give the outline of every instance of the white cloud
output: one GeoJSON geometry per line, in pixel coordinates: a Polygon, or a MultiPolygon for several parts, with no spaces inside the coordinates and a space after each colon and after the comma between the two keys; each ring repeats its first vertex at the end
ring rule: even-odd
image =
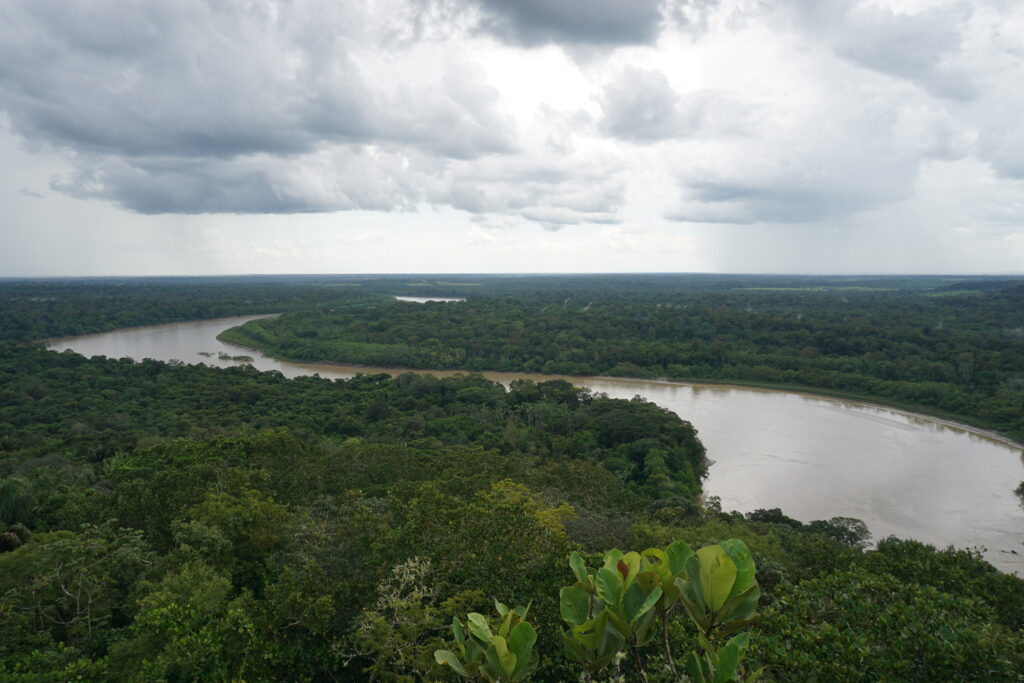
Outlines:
{"type": "MultiPolygon", "coordinates": [[[[675,244],[694,267],[730,269],[728,249],[713,234],[734,236],[734,264],[743,245],[757,243],[762,258],[796,253],[813,231],[821,260],[846,269],[853,262],[830,255],[829,240],[846,241],[845,254],[871,263],[856,241],[884,230],[955,247],[915,250],[911,258],[948,265],[972,243],[995,264],[1006,260],[984,245],[1017,237],[1024,228],[1024,47],[1024,4],[1002,0],[720,0],[505,2],[486,0],[378,0],[372,3],[325,0],[184,0],[169,3],[12,0],[0,6],[0,111],[5,119],[0,192],[8,199],[0,246],[43,255],[44,245],[32,243],[33,224],[72,234],[89,214],[90,237],[103,240],[103,224],[122,242],[135,223],[148,235],[180,230],[207,267],[240,268],[240,256],[226,253],[250,225],[259,236],[245,252],[257,263],[330,264],[320,252],[343,253],[337,244],[305,240],[298,232],[308,230],[390,235],[388,242],[358,241],[361,256],[379,250],[382,264],[403,248],[422,249],[429,233],[451,236],[447,244],[513,267],[498,252],[520,253],[531,245],[594,259],[582,270],[617,270],[626,253],[665,265],[656,245],[675,244]],[[39,162],[37,172],[19,173],[26,159],[39,162]]],[[[164,256],[148,260],[172,269],[179,262],[164,256]]],[[[358,270],[374,269],[361,257],[358,270]]]]}

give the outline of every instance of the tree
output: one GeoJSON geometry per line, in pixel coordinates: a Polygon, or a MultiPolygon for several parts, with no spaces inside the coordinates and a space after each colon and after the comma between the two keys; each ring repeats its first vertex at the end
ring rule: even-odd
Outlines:
{"type": "Polygon", "coordinates": [[[0,552],[4,552],[14,550],[28,541],[32,535],[27,525],[35,502],[35,498],[30,483],[22,477],[8,477],[0,482],[0,528],[6,527],[0,534],[0,552]]]}

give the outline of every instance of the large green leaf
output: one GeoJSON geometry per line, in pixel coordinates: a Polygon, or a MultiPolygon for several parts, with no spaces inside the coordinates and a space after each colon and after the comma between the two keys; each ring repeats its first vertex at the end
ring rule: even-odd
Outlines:
{"type": "Polygon", "coordinates": [[[704,604],[699,595],[699,582],[688,582],[684,583],[681,579],[677,579],[676,584],[680,589],[680,600],[688,614],[698,627],[705,630],[711,625],[704,604]]]}
{"type": "Polygon", "coordinates": [[[751,553],[743,541],[736,539],[724,540],[720,545],[723,550],[735,564],[737,572],[733,588],[732,595],[736,595],[743,592],[756,583],[755,575],[756,569],[751,553]]]}
{"type": "Polygon", "coordinates": [[[675,605],[679,597],[679,591],[674,582],[675,577],[671,567],[670,559],[666,552],[656,548],[649,548],[643,552],[644,565],[636,580],[646,592],[650,593],[647,577],[653,577],[662,590],[662,595],[658,602],[657,607],[660,612],[667,612],[675,605]]]}
{"type": "Polygon", "coordinates": [[[586,651],[583,645],[574,635],[571,630],[562,633],[563,643],[566,649],[566,654],[571,661],[584,661],[586,658],[586,651]]]}
{"type": "Polygon", "coordinates": [[[532,600],[525,605],[526,606],[520,605],[512,610],[518,617],[520,621],[525,621],[532,605],[532,600]]]}
{"type": "Polygon", "coordinates": [[[467,665],[478,662],[483,658],[484,648],[478,641],[473,638],[469,638],[466,643],[465,658],[464,658],[467,665]]]}
{"type": "Polygon", "coordinates": [[[668,557],[664,551],[656,548],[650,548],[642,552],[642,558],[641,573],[649,572],[656,574],[664,580],[672,575],[670,570],[668,557]]]}
{"type": "Polygon", "coordinates": [[[734,637],[719,651],[717,666],[713,683],[728,683],[736,679],[740,662],[744,654],[749,641],[749,634],[743,633],[734,637]]]}
{"type": "Polygon", "coordinates": [[[465,642],[465,635],[460,620],[453,617],[452,625],[452,629],[458,648],[464,657],[466,653],[465,642]]]}
{"type": "Polygon", "coordinates": [[[761,593],[759,586],[755,582],[744,591],[734,595],[728,599],[720,611],[719,616],[719,621],[723,623],[728,621],[749,619],[756,611],[761,593]]]}
{"type": "Polygon", "coordinates": [[[637,611],[637,616],[634,617],[634,620],[651,612],[655,604],[658,602],[662,595],[662,590],[660,586],[655,586],[637,611]]]}
{"type": "Polygon", "coordinates": [[[607,611],[602,611],[599,615],[587,622],[577,627],[573,627],[571,632],[574,638],[586,648],[597,655],[603,654],[606,650],[616,652],[623,646],[624,635],[609,622],[611,614],[607,611]]]}
{"type": "Polygon", "coordinates": [[[713,612],[718,612],[730,595],[737,575],[737,567],[720,545],[702,547],[696,554],[700,561],[700,588],[708,608],[713,612]]]}
{"type": "Polygon", "coordinates": [[[598,596],[604,601],[607,607],[616,608],[622,603],[623,580],[617,570],[612,570],[602,567],[597,573],[595,580],[595,585],[598,596]]]}
{"type": "Polygon", "coordinates": [[[491,642],[492,635],[486,618],[482,615],[478,613],[469,613],[467,616],[467,627],[471,634],[485,644],[491,642]]]}
{"type": "Polygon", "coordinates": [[[691,555],[686,561],[683,572],[675,579],[675,584],[680,592],[680,599],[688,613],[697,625],[704,630],[708,627],[707,608],[704,596],[701,590],[700,582],[701,566],[699,558],[695,555],[691,555]]]}
{"type": "Polygon", "coordinates": [[[446,650],[436,650],[434,654],[438,664],[450,666],[455,671],[462,676],[469,677],[469,675],[455,654],[446,650]]]}
{"type": "Polygon", "coordinates": [[[623,635],[609,623],[609,612],[603,610],[593,619],[579,626],[572,628],[564,637],[567,652],[583,663],[586,671],[593,673],[601,671],[610,663],[625,644],[623,635]]]}
{"type": "Polygon", "coordinates": [[[571,569],[575,577],[578,582],[587,586],[591,586],[591,581],[588,575],[585,563],[581,555],[574,550],[570,556],[569,563],[571,569]]]}
{"type": "Polygon", "coordinates": [[[585,592],[574,586],[569,586],[561,589],[560,594],[560,613],[563,620],[572,626],[577,626],[587,621],[589,608],[590,596],[585,592]]]}
{"type": "Polygon", "coordinates": [[[510,680],[516,668],[517,659],[516,655],[509,650],[507,642],[504,638],[497,636],[492,636],[491,641],[493,647],[488,649],[486,656],[489,667],[494,669],[494,678],[499,676],[510,680]]]}
{"type": "Polygon", "coordinates": [[[714,683],[728,683],[735,679],[739,660],[739,653],[737,648],[731,645],[727,645],[720,650],[719,655],[718,667],[715,672],[714,683]]]}
{"type": "Polygon", "coordinates": [[[508,634],[513,622],[513,619],[517,616],[515,612],[511,612],[506,609],[503,620],[499,627],[498,635],[503,638],[507,638],[508,634]]]}
{"type": "Polygon", "coordinates": [[[617,632],[621,634],[626,641],[632,641],[635,635],[634,629],[631,623],[618,614],[610,610],[607,610],[602,614],[607,615],[608,622],[610,626],[614,627],[617,632]]]}
{"type": "Polygon", "coordinates": [[[642,558],[647,561],[651,569],[660,565],[664,565],[668,569],[669,563],[669,559],[665,551],[658,548],[648,548],[641,553],[642,558]]]}
{"type": "Polygon", "coordinates": [[[710,683],[709,668],[704,660],[698,656],[694,651],[689,652],[684,661],[685,666],[692,680],[698,683],[710,683]]]}
{"type": "Polygon", "coordinates": [[[596,617],[578,626],[571,628],[572,637],[585,648],[589,650],[597,650],[600,644],[606,637],[608,613],[605,610],[596,617]]]}
{"type": "Polygon", "coordinates": [[[635,583],[645,594],[649,594],[656,588],[660,588],[664,593],[664,587],[660,576],[654,570],[641,572],[637,575],[635,583]]]}
{"type": "Polygon", "coordinates": [[[625,553],[615,567],[623,578],[624,589],[628,589],[633,583],[640,572],[642,559],[639,553],[633,551],[625,553]]]}
{"type": "Polygon", "coordinates": [[[688,558],[694,554],[689,545],[682,541],[675,541],[667,546],[665,552],[668,558],[669,568],[674,576],[683,571],[688,558]]]}
{"type": "Polygon", "coordinates": [[[623,554],[618,548],[613,548],[605,553],[603,560],[603,567],[610,570],[615,570],[619,560],[623,558],[623,554]]]}
{"type": "Polygon", "coordinates": [[[530,672],[530,668],[536,658],[532,650],[536,641],[536,632],[530,624],[521,622],[512,629],[508,643],[509,649],[516,657],[516,665],[513,674],[514,680],[519,680],[530,672]]]}
{"type": "Polygon", "coordinates": [[[651,588],[650,593],[646,593],[638,581],[630,586],[625,592],[623,600],[623,615],[633,626],[638,619],[652,609],[662,594],[661,588],[655,584],[651,588]]]}

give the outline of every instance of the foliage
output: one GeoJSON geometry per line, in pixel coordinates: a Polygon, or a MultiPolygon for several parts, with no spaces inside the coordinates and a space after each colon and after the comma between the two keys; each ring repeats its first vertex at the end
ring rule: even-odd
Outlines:
{"type": "MultiPolygon", "coordinates": [[[[574,387],[563,381],[517,383],[509,390],[476,374],[439,379],[428,376],[361,376],[344,382],[311,377],[286,380],[277,373],[261,373],[247,367],[222,369],[145,361],[138,364],[16,347],[0,357],[0,459],[65,468],[70,463],[108,461],[111,476],[166,477],[160,499],[152,499],[151,515],[165,515],[170,498],[194,487],[173,480],[181,474],[174,468],[156,470],[135,462],[126,467],[113,455],[173,437],[205,438],[285,426],[302,435],[432,447],[472,444],[508,455],[530,456],[556,462],[585,461],[600,464],[644,495],[666,490],[674,499],[693,500],[706,473],[704,450],[691,424],[648,402],[610,399],[574,387]],[[657,480],[643,464],[651,451],[660,452],[664,465],[657,480]]],[[[169,521],[161,522],[162,544],[169,540],[169,521]]],[[[138,493],[131,493],[128,507],[138,513],[138,493]]]]}
{"type": "MultiPolygon", "coordinates": [[[[836,518],[803,524],[774,509],[744,515],[697,503],[706,466],[703,448],[691,424],[642,400],[616,401],[575,388],[566,381],[520,381],[507,388],[472,374],[453,377],[365,375],[344,381],[149,361],[136,363],[5,344],[0,352],[0,526],[21,545],[0,555],[0,678],[7,680],[441,680],[458,675],[433,654],[446,649],[467,666],[449,625],[459,619],[465,648],[472,639],[501,666],[504,648],[474,636],[464,615],[485,613],[496,591],[511,604],[530,604],[529,623],[537,638],[524,661],[538,662],[530,680],[577,680],[585,664],[565,658],[564,629],[593,675],[670,680],[732,677],[763,666],[767,678],[809,680],[1013,680],[1024,667],[1024,582],[985,563],[977,553],[891,539],[865,550],[867,531],[858,521],[836,518]],[[566,558],[572,558],[573,590],[563,590],[566,558]],[[763,617],[748,624],[755,587],[763,617]],[[615,547],[650,548],[642,553],[603,552],[615,547]],[[597,617],[603,627],[573,632],[597,617]]],[[[348,321],[360,344],[406,340],[411,352],[466,353],[461,367],[518,367],[554,372],[604,371],[776,381],[867,393],[969,413],[1011,431],[1023,415],[1020,373],[1019,292],[1006,282],[979,280],[968,301],[934,278],[830,280],[754,277],[456,278],[395,277],[0,283],[5,340],[14,340],[209,315],[308,309],[280,322],[283,331],[300,321],[348,321]],[[386,294],[462,293],[476,284],[466,305],[391,305],[386,294]]],[[[510,610],[487,627],[513,653],[513,623],[501,634],[510,610]]],[[[337,331],[325,325],[314,335],[279,339],[300,349],[337,331]]]]}
{"type": "Polygon", "coordinates": [[[70,278],[58,280],[9,280],[0,282],[0,310],[6,323],[0,329],[0,341],[25,342],[40,339],[105,331],[123,327],[257,313],[272,313],[314,306],[365,305],[384,299],[381,295],[354,289],[332,287],[321,278],[296,276],[276,277],[234,277],[70,278]]]}
{"type": "Polygon", "coordinates": [[[155,568],[155,557],[142,539],[142,532],[105,525],[86,526],[77,533],[63,531],[37,534],[29,543],[0,556],[0,614],[5,615],[0,660],[9,666],[28,656],[37,648],[50,648],[58,645],[86,657],[101,655],[131,620],[131,605],[140,581],[151,575],[155,568]]]}
{"type": "Polygon", "coordinates": [[[30,483],[22,477],[11,476],[0,481],[0,524],[11,524],[28,522],[35,502],[35,498],[32,492],[30,483]]]}
{"type": "Polygon", "coordinates": [[[1019,375],[1024,357],[1024,289],[1019,278],[964,280],[955,289],[943,278],[860,278],[769,276],[647,276],[590,278],[582,276],[516,282],[480,278],[466,303],[414,305],[395,301],[381,306],[294,311],[273,320],[256,320],[226,333],[225,338],[294,360],[321,360],[382,366],[698,379],[801,387],[864,397],[959,417],[1024,439],[1024,386],[1019,375]]]}
{"type": "Polygon", "coordinates": [[[980,553],[975,550],[959,550],[952,548],[937,550],[932,546],[915,541],[888,537],[879,542],[877,548],[864,554],[856,566],[875,575],[888,574],[905,583],[932,587],[949,595],[968,594],[994,611],[996,622],[1011,629],[1024,630],[1024,595],[1020,579],[1010,574],[1004,574],[982,560],[980,553]]]}
{"type": "Polygon", "coordinates": [[[749,656],[766,667],[770,675],[780,680],[908,681],[957,680],[1016,680],[1024,664],[1022,634],[994,623],[991,610],[962,592],[944,594],[933,587],[900,580],[890,575],[856,572],[843,572],[784,588],[756,626],[749,656]]]}
{"type": "Polygon", "coordinates": [[[452,620],[452,629],[458,652],[447,650],[435,650],[435,657],[438,664],[450,667],[461,676],[468,678],[479,678],[486,681],[514,683],[525,680],[538,668],[539,656],[533,649],[537,636],[535,628],[526,620],[530,605],[510,609],[495,599],[494,606],[499,615],[499,625],[494,633],[485,616],[479,613],[468,613],[465,626],[457,617],[452,620]]]}
{"type": "Polygon", "coordinates": [[[112,660],[135,680],[242,680],[257,670],[261,650],[250,596],[244,592],[234,596],[230,580],[204,564],[191,564],[166,575],[139,600],[138,611],[130,629],[128,639],[116,644],[111,655],[112,660]]]}
{"type": "Polygon", "coordinates": [[[562,636],[569,658],[582,663],[585,675],[599,673],[618,660],[620,652],[627,646],[632,653],[637,675],[644,680],[648,679],[641,648],[656,639],[660,620],[664,653],[672,679],[681,680],[669,640],[668,621],[677,604],[681,604],[697,628],[701,652],[690,652],[685,660],[690,676],[697,681],[731,681],[739,678],[741,661],[749,640],[748,633],[736,636],[719,648],[716,641],[734,633],[755,619],[760,590],[754,577],[756,569],[748,549],[740,540],[731,539],[719,545],[707,546],[694,553],[686,543],[679,541],[669,544],[665,549],[649,548],[642,553],[611,550],[604,555],[602,566],[594,572],[588,569],[581,555],[572,553],[569,564],[576,582],[560,591],[561,616],[570,628],[562,636]]]}
{"type": "MultiPolygon", "coordinates": [[[[429,560],[413,557],[393,567],[392,573],[378,584],[376,602],[364,610],[355,620],[350,658],[360,657],[372,661],[364,670],[373,679],[404,681],[425,678],[434,668],[434,651],[444,643],[442,635],[442,618],[450,606],[437,606],[438,588],[432,581],[432,568],[429,560]]],[[[482,594],[477,593],[469,597],[470,601],[482,601],[482,594]]],[[[459,596],[451,601],[460,602],[466,596],[459,596]]]]}

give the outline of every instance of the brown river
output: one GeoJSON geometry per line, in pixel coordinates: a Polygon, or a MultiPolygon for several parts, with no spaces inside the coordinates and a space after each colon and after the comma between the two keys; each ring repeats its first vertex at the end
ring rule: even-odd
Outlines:
{"type": "MultiPolygon", "coordinates": [[[[788,515],[804,521],[841,516],[858,517],[867,523],[875,540],[891,535],[921,540],[942,547],[985,547],[984,557],[1001,569],[1024,576],[1024,505],[1012,491],[1024,478],[1024,453],[1020,445],[968,427],[894,409],[833,398],[742,387],[602,377],[562,377],[574,383],[619,399],[640,395],[694,423],[713,463],[704,487],[707,496],[720,496],[723,509],[745,511],[779,507],[788,515]]],[[[126,329],[52,341],[49,347],[94,356],[148,358],[225,366],[242,363],[227,356],[251,355],[252,365],[261,370],[277,370],[289,377],[312,374],[342,378],[360,373],[397,372],[393,369],[287,362],[216,340],[219,333],[258,315],[126,329]]],[[[546,381],[557,376],[516,373],[484,372],[487,377],[507,384],[518,377],[546,381]]],[[[454,372],[432,371],[442,377],[454,372]]]]}

